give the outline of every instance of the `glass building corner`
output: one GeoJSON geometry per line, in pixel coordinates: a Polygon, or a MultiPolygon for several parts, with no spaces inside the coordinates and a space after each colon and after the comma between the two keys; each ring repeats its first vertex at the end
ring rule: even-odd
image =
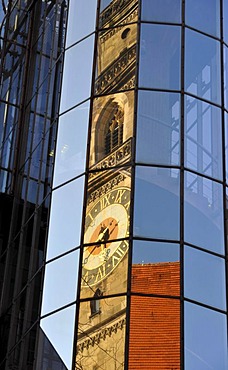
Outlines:
{"type": "Polygon", "coordinates": [[[3,23],[1,63],[2,85],[1,89],[2,145],[0,194],[5,208],[1,231],[3,238],[0,260],[3,272],[0,276],[0,315],[5,341],[0,368],[26,370],[133,370],[137,369],[180,370],[226,370],[228,366],[227,326],[227,245],[228,129],[228,0],[75,0],[37,1],[32,8],[23,0],[10,2],[3,23]]]}

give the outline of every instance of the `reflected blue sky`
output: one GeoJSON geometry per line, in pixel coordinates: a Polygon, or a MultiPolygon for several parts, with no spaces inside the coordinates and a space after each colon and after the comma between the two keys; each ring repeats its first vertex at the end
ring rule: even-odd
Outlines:
{"type": "Polygon", "coordinates": [[[54,347],[60,357],[68,369],[71,369],[72,358],[73,348],[74,332],[75,312],[75,304],[66,309],[62,310],[57,313],[46,318],[41,321],[40,325],[46,335],[54,347]]]}

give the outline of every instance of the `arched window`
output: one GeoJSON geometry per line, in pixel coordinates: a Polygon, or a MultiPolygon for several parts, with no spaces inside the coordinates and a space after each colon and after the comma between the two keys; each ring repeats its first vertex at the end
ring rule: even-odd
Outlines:
{"type": "Polygon", "coordinates": [[[95,299],[91,300],[90,304],[91,316],[95,315],[96,314],[100,313],[100,299],[99,299],[102,295],[102,293],[100,289],[98,287],[93,297],[95,299]]]}
{"type": "Polygon", "coordinates": [[[113,110],[112,114],[106,125],[105,134],[104,141],[105,139],[104,147],[105,151],[105,155],[109,154],[123,143],[123,122],[124,116],[123,111],[116,103],[116,105],[113,110]]]}

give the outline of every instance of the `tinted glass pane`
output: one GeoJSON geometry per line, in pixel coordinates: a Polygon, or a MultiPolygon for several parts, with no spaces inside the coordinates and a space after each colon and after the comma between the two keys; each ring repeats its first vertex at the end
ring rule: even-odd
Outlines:
{"type": "Polygon", "coordinates": [[[224,46],[224,77],[224,90],[225,100],[224,105],[225,103],[225,108],[228,109],[228,47],[224,46]]]}
{"type": "Polygon", "coordinates": [[[92,119],[92,130],[90,150],[90,166],[92,169],[99,168],[105,168],[119,166],[127,163],[131,160],[132,152],[133,121],[134,117],[134,91],[126,91],[128,92],[112,94],[94,99],[92,119]]]}
{"type": "Polygon", "coordinates": [[[54,178],[53,185],[56,186],[82,173],[85,169],[86,152],[87,142],[88,123],[89,109],[89,103],[86,103],[59,117],[59,121],[57,143],[55,162],[54,178]]]}
{"type": "Polygon", "coordinates": [[[220,0],[186,0],[186,24],[200,30],[218,37],[220,37],[220,0]]]}
{"type": "Polygon", "coordinates": [[[134,214],[134,235],[145,237],[167,239],[179,239],[179,171],[170,169],[166,169],[145,167],[138,167],[136,170],[135,195],[134,214]]]}
{"type": "Polygon", "coordinates": [[[102,28],[112,27],[116,25],[125,24],[129,24],[129,23],[137,21],[138,13],[138,0],[118,1],[117,2],[112,0],[101,0],[100,3],[100,12],[99,27],[102,28]]]}
{"type": "Polygon", "coordinates": [[[80,241],[81,233],[82,206],[84,190],[84,176],[54,191],[52,195],[52,202],[50,220],[47,253],[47,259],[52,258],[73,248],[79,245],[80,241]]]}
{"type": "Polygon", "coordinates": [[[142,0],[142,6],[141,4],[142,10],[142,16],[141,14],[142,20],[148,21],[169,22],[180,23],[181,21],[181,1],[179,0],[142,0]]]}
{"type": "Polygon", "coordinates": [[[107,299],[103,299],[98,296],[98,297],[91,301],[81,302],[80,307],[78,323],[78,331],[77,352],[76,359],[77,367],[83,369],[111,369],[124,369],[125,336],[126,316],[126,297],[116,297],[107,299]]]}
{"type": "Polygon", "coordinates": [[[226,159],[226,182],[228,185],[228,115],[226,112],[225,115],[225,143],[226,159]]]}
{"type": "Polygon", "coordinates": [[[218,253],[224,253],[223,207],[222,186],[219,184],[197,175],[186,172],[185,181],[185,203],[184,207],[185,215],[185,240],[196,245],[218,253]]]}
{"type": "Polygon", "coordinates": [[[222,177],[222,144],[221,121],[221,110],[211,105],[186,95],[185,100],[185,150],[186,148],[185,157],[185,165],[194,170],[203,174],[221,179],[222,177]]]}
{"type": "Polygon", "coordinates": [[[52,311],[59,308],[72,302],[76,299],[76,293],[77,279],[79,256],[79,251],[75,251],[50,263],[46,265],[45,272],[44,284],[42,306],[42,315],[52,311]]]}
{"type": "Polygon", "coordinates": [[[131,24],[124,27],[111,28],[105,32],[103,31],[98,33],[98,42],[97,65],[96,72],[97,74],[95,84],[95,93],[100,95],[109,92],[124,90],[126,90],[134,87],[135,81],[136,50],[137,28],[137,24],[131,24]]]}
{"type": "Polygon", "coordinates": [[[137,162],[155,164],[163,164],[172,165],[179,164],[179,144],[180,134],[179,130],[180,118],[180,103],[179,94],[150,92],[146,91],[139,91],[138,100],[138,110],[137,131],[136,158],[137,162]]]}
{"type": "Polygon", "coordinates": [[[186,302],[185,307],[185,367],[186,370],[200,370],[217,369],[226,370],[228,365],[227,360],[227,327],[226,316],[217,312],[186,302]]]}
{"type": "Polygon", "coordinates": [[[94,40],[94,36],[90,37],[71,48],[66,51],[65,56],[63,77],[62,92],[61,96],[60,113],[68,109],[86,99],[89,98],[91,90],[91,82],[92,68],[93,58],[94,40]]]}
{"type": "Polygon", "coordinates": [[[45,369],[49,368],[55,370],[71,370],[73,348],[74,332],[75,310],[75,305],[68,308],[50,316],[42,320],[40,324],[39,342],[38,346],[37,363],[36,370],[45,369]]]}
{"type": "Polygon", "coordinates": [[[180,304],[178,300],[137,296],[131,296],[130,326],[129,360],[129,369],[134,370],[138,368],[143,369],[173,369],[180,370],[180,304]]]}
{"type": "Polygon", "coordinates": [[[140,45],[140,59],[139,82],[139,86],[143,87],[167,89],[180,89],[180,28],[173,26],[167,26],[146,24],[142,24],[141,28],[140,45]]]}
{"type": "Polygon", "coordinates": [[[67,47],[94,31],[95,27],[96,16],[97,2],[96,0],[74,0],[70,2],[69,9],[68,14],[69,14],[68,18],[67,31],[66,45],[67,47]]]}
{"type": "Polygon", "coordinates": [[[184,253],[184,267],[185,297],[225,310],[226,306],[225,281],[225,260],[204,252],[186,246],[184,253]]]}
{"type": "Polygon", "coordinates": [[[220,44],[213,39],[193,31],[186,29],[185,66],[185,89],[189,92],[202,98],[218,103],[220,103],[221,97],[221,86],[220,55],[220,44]]]}
{"type": "MultiPolygon", "coordinates": [[[[103,243],[92,245],[84,249],[82,267],[81,294],[81,299],[84,298],[93,297],[98,283],[100,288],[105,286],[105,288],[101,295],[106,295],[127,292],[128,260],[128,254],[129,244],[128,240],[123,240],[119,242],[103,243]],[[120,275],[122,279],[118,279],[120,275]]],[[[103,230],[103,226],[99,225],[94,229],[97,236],[96,228],[98,231],[103,230]]],[[[100,233],[97,237],[97,239],[104,235],[100,233]]],[[[110,232],[113,230],[110,227],[110,232]]],[[[87,233],[90,232],[87,228],[87,233]]],[[[115,234],[115,232],[111,235],[115,234]]]]}
{"type": "Polygon", "coordinates": [[[180,293],[180,273],[179,250],[179,244],[159,243],[135,240],[133,244],[133,261],[131,274],[132,278],[131,288],[133,292],[140,292],[146,294],[150,294],[171,295],[178,296],[180,293]]]}
{"type": "Polygon", "coordinates": [[[224,17],[223,15],[224,35],[224,40],[228,45],[228,20],[227,16],[228,12],[228,2],[227,0],[223,0],[223,11],[224,17]]]}

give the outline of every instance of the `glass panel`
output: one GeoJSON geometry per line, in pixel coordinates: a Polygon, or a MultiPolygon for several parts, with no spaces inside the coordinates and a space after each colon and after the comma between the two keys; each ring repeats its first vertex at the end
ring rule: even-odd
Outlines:
{"type": "Polygon", "coordinates": [[[76,299],[77,277],[78,271],[79,251],[75,251],[50,263],[46,265],[45,272],[43,294],[42,307],[41,314],[44,315],[59,308],[72,302],[76,299]]]}
{"type": "Polygon", "coordinates": [[[138,14],[138,0],[126,0],[122,1],[104,0],[100,0],[100,12],[99,27],[102,28],[113,27],[114,25],[127,24],[134,22],[137,22],[138,14]]]}
{"type": "MultiPolygon", "coordinates": [[[[93,297],[97,287],[98,286],[102,295],[106,295],[127,292],[128,260],[128,252],[129,244],[128,240],[123,240],[118,242],[95,244],[85,248],[83,255],[82,271],[81,290],[81,299],[84,298],[93,297]]],[[[101,234],[102,226],[98,225],[95,230],[93,228],[92,236],[96,235],[97,239],[105,236],[105,234],[101,234]],[[99,229],[100,234],[97,233],[99,229]]],[[[110,233],[114,228],[113,236],[117,229],[117,225],[114,230],[115,224],[112,230],[110,227],[110,233]]],[[[86,231],[85,238],[89,232],[90,234],[90,230],[86,231]]]]}
{"type": "Polygon", "coordinates": [[[136,156],[137,162],[155,164],[179,165],[179,146],[180,134],[179,130],[180,124],[180,101],[179,94],[142,91],[139,91],[138,100],[138,110],[137,133],[136,156]]]}
{"type": "Polygon", "coordinates": [[[146,294],[172,295],[176,296],[180,295],[180,273],[179,250],[179,244],[159,243],[135,240],[133,244],[133,254],[132,275],[131,290],[134,292],[140,292],[146,294]]]}
{"type": "Polygon", "coordinates": [[[63,77],[62,92],[61,96],[60,113],[70,108],[84,100],[90,97],[91,89],[91,81],[93,60],[94,40],[94,36],[92,36],[71,48],[66,51],[65,56],[63,77]]]}
{"type": "Polygon", "coordinates": [[[133,130],[134,108],[134,94],[133,90],[128,92],[113,94],[95,99],[93,106],[92,126],[90,152],[90,165],[92,169],[114,167],[130,162],[132,154],[132,142],[133,130]]]}
{"type": "Polygon", "coordinates": [[[61,370],[71,370],[73,348],[74,332],[75,310],[75,305],[73,305],[64,310],[58,312],[41,320],[40,327],[38,349],[37,357],[36,370],[44,369],[61,370]]]}
{"type": "Polygon", "coordinates": [[[181,1],[179,0],[142,0],[142,6],[141,4],[142,10],[142,20],[147,21],[167,22],[180,23],[181,21],[181,1]]]}
{"type": "Polygon", "coordinates": [[[186,0],[186,24],[192,27],[197,29],[215,36],[220,37],[220,0],[186,0]]]}
{"type": "Polygon", "coordinates": [[[185,181],[185,202],[184,206],[185,216],[185,241],[192,243],[196,245],[215,252],[223,254],[224,252],[224,238],[223,215],[223,193],[222,186],[215,182],[194,174],[186,172],[185,181]]]}
{"type": "Polygon", "coordinates": [[[195,99],[189,96],[185,96],[185,146],[186,150],[185,155],[185,165],[194,170],[206,175],[217,178],[222,179],[222,144],[221,121],[221,110],[200,100],[195,99]]]}
{"type": "Polygon", "coordinates": [[[228,109],[228,49],[225,45],[224,48],[224,80],[224,104],[226,109],[228,109]]]}
{"type": "Polygon", "coordinates": [[[86,103],[59,117],[59,122],[57,144],[55,161],[55,165],[53,185],[56,186],[80,174],[85,171],[86,152],[87,142],[89,107],[89,103],[86,103]]]}
{"type": "Polygon", "coordinates": [[[228,12],[228,0],[223,0],[223,14],[224,14],[223,18],[224,34],[224,40],[228,45],[228,20],[227,16],[228,12]]]}
{"type": "Polygon", "coordinates": [[[176,26],[153,25],[149,24],[141,24],[140,47],[140,55],[139,86],[151,88],[170,89],[180,89],[180,28],[176,26]]]}
{"type": "Polygon", "coordinates": [[[95,30],[95,29],[97,2],[96,0],[74,0],[70,2],[68,13],[69,14],[68,19],[67,29],[66,46],[67,47],[84,37],[95,30]]]}
{"type": "Polygon", "coordinates": [[[101,94],[130,89],[130,88],[134,88],[135,80],[136,52],[137,26],[136,23],[125,27],[120,27],[112,28],[104,32],[104,31],[98,33],[98,50],[96,71],[95,94],[101,94]]]}
{"type": "Polygon", "coordinates": [[[193,31],[186,29],[185,65],[185,89],[189,92],[200,97],[220,104],[221,98],[221,81],[220,58],[220,44],[215,40],[193,31]]]}
{"type": "Polygon", "coordinates": [[[47,253],[47,259],[52,258],[73,248],[79,245],[81,234],[81,228],[82,208],[84,189],[84,177],[82,177],[54,191],[52,195],[52,202],[50,220],[47,253]]]}
{"type": "Polygon", "coordinates": [[[125,296],[106,299],[98,299],[85,302],[81,302],[80,307],[78,325],[78,334],[76,362],[78,369],[124,369],[125,336],[126,314],[126,300],[125,296]]]}
{"type": "Polygon", "coordinates": [[[225,278],[225,261],[222,259],[205,252],[200,251],[190,247],[185,246],[184,257],[184,280],[185,284],[184,288],[186,297],[224,310],[226,309],[225,278]]]}
{"type": "Polygon", "coordinates": [[[217,312],[196,305],[189,303],[185,303],[185,310],[185,369],[188,370],[204,370],[213,369],[226,370],[228,366],[227,357],[227,327],[226,316],[217,312]]]}
{"type": "Polygon", "coordinates": [[[138,167],[136,170],[135,197],[134,212],[134,235],[137,236],[165,239],[170,239],[179,240],[179,207],[180,203],[179,194],[179,171],[174,169],[155,168],[147,167],[138,167]]]}
{"type": "Polygon", "coordinates": [[[224,113],[225,119],[225,146],[226,162],[226,182],[228,185],[228,114],[226,113],[224,113]]]}
{"type": "Polygon", "coordinates": [[[138,368],[143,370],[150,369],[171,369],[180,370],[180,304],[178,300],[137,296],[131,296],[130,327],[129,360],[129,370],[134,370],[138,368]]]}

